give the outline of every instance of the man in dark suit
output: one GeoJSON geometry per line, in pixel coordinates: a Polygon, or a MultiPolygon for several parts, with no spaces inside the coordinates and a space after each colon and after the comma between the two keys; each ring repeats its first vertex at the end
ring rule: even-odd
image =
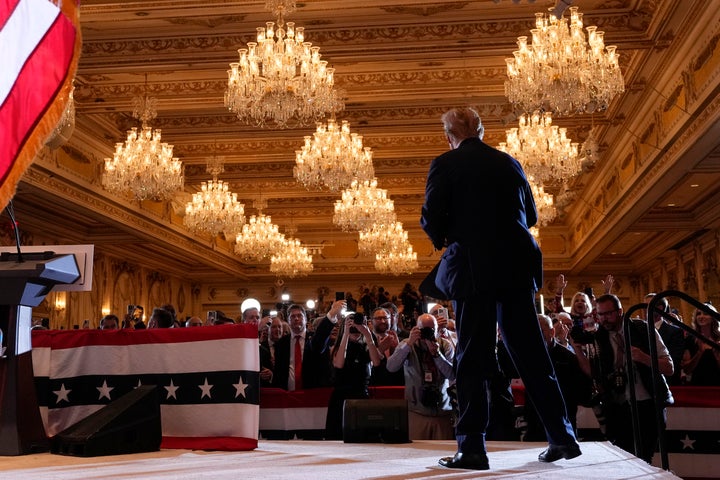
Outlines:
{"type": "Polygon", "coordinates": [[[335,301],[326,317],[319,323],[313,335],[309,335],[307,331],[307,319],[305,309],[300,305],[291,305],[287,311],[292,334],[281,337],[274,345],[275,365],[273,373],[272,386],[289,390],[330,386],[330,366],[327,360],[326,351],[329,347],[328,339],[332,330],[340,315],[341,310],[345,307],[345,300],[335,301]],[[296,368],[296,358],[301,358],[301,368],[299,385],[295,376],[296,368]],[[302,346],[302,352],[298,352],[299,357],[296,356],[296,349],[298,345],[302,346]]]}
{"type": "Polygon", "coordinates": [[[421,224],[437,250],[446,248],[435,274],[434,284],[454,305],[457,335],[456,370],[459,416],[456,426],[457,452],[455,456],[442,458],[438,463],[449,468],[489,469],[485,441],[485,432],[488,422],[488,384],[497,369],[496,350],[497,328],[547,431],[549,447],[539,455],[539,460],[546,463],[581,455],[540,329],[535,312],[535,294],[542,278],[542,259],[540,249],[528,229],[537,222],[537,214],[530,186],[520,165],[516,160],[482,142],[483,127],[477,112],[469,108],[457,108],[444,113],[442,120],[451,150],[433,160],[428,175],[421,224]]]}
{"type": "MultiPolygon", "coordinates": [[[[680,385],[682,381],[681,377],[682,373],[681,364],[685,348],[685,337],[682,329],[666,320],[660,314],[653,312],[653,318],[654,324],[664,343],[668,349],[674,366],[674,373],[670,376],[666,376],[667,385],[673,386],[680,385]]],[[[670,310],[667,298],[662,297],[659,301],[657,307],[664,312],[669,314],[670,310]]],[[[655,293],[650,293],[645,296],[644,302],[649,304],[656,295],[655,293]]]]}

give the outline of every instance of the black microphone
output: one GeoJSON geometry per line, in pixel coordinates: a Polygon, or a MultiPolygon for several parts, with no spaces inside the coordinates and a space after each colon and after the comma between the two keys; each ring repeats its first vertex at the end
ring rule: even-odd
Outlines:
{"type": "Polygon", "coordinates": [[[13,228],[15,236],[16,245],[17,251],[17,262],[19,263],[23,262],[21,250],[21,245],[18,225],[15,218],[14,209],[12,200],[11,199],[6,207],[6,211],[12,223],[13,228]]]}

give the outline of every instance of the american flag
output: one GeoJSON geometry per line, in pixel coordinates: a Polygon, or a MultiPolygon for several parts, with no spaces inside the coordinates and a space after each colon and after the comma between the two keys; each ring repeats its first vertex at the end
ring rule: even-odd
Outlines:
{"type": "Polygon", "coordinates": [[[41,414],[49,436],[53,436],[140,385],[157,385],[161,400],[162,448],[178,448],[216,450],[248,450],[256,448],[259,428],[259,362],[257,329],[243,325],[226,325],[212,327],[105,331],[96,330],[48,331],[33,331],[33,366],[41,414]]]}
{"type": "Polygon", "coordinates": [[[0,208],[4,208],[14,194],[17,182],[30,164],[61,117],[66,105],[80,51],[81,45],[77,3],[73,0],[64,0],[61,7],[48,0],[0,0],[0,208]]]}

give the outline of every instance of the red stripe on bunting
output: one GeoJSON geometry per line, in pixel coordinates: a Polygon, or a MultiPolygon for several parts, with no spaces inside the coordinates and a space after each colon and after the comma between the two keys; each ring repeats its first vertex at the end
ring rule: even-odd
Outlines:
{"type": "Polygon", "coordinates": [[[202,450],[225,451],[254,450],[259,442],[255,439],[250,439],[242,437],[169,437],[163,436],[160,449],[183,449],[202,450]]]}

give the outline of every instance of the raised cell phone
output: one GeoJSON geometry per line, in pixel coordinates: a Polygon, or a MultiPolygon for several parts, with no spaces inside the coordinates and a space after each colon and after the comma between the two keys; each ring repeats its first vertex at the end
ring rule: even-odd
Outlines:
{"type": "Polygon", "coordinates": [[[335,294],[335,299],[336,301],[345,299],[345,293],[341,291],[336,291],[335,294]]]}

